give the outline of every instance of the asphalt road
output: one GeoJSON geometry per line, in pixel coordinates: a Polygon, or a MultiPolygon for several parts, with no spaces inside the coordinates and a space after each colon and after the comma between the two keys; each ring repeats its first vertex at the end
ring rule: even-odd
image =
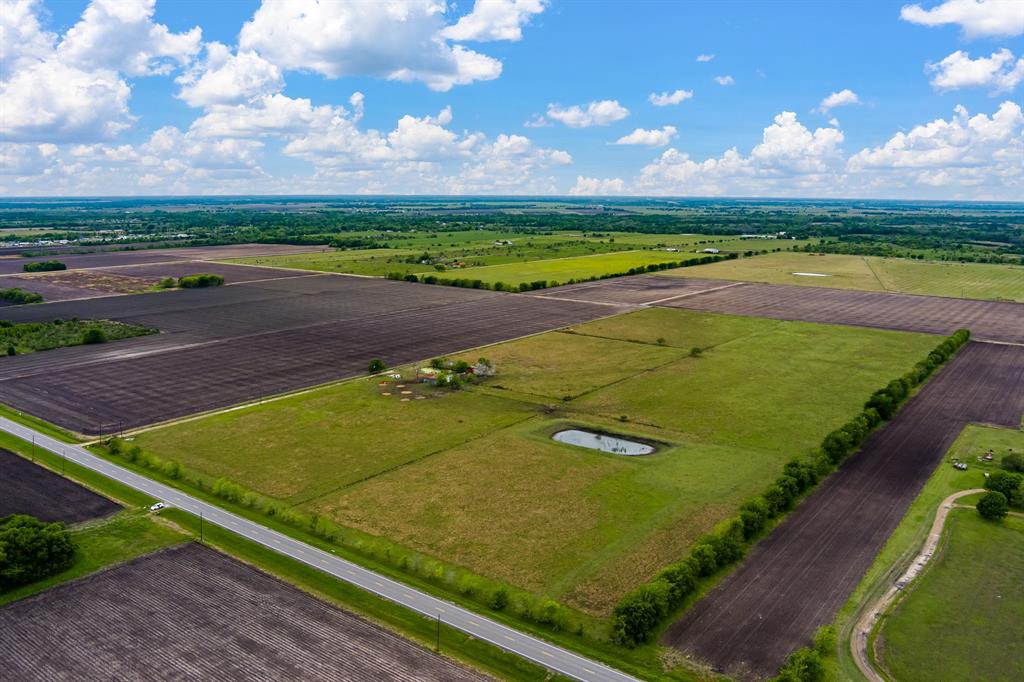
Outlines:
{"type": "Polygon", "coordinates": [[[636,681],[631,676],[506,626],[447,601],[439,599],[261,525],[123,468],[94,455],[80,446],[67,444],[0,416],[0,429],[49,451],[162,501],[168,505],[202,517],[205,522],[221,527],[252,541],[430,618],[439,618],[443,623],[536,663],[562,675],[587,682],[615,682],[636,681]]]}

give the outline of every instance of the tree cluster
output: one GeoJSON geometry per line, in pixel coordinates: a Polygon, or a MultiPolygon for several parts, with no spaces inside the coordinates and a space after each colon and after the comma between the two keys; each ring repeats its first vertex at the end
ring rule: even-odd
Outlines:
{"type": "Polygon", "coordinates": [[[23,264],[23,272],[36,272],[57,271],[66,270],[67,266],[62,262],[55,260],[50,260],[46,261],[40,261],[23,264]]]}
{"type": "Polygon", "coordinates": [[[46,523],[27,515],[11,515],[0,519],[0,592],[39,580],[67,569],[74,560],[74,547],[70,535],[62,523],[46,523]]]}

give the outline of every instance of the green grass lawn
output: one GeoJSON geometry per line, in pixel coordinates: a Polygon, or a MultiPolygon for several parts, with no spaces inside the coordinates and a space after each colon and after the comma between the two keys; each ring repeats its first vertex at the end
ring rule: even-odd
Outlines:
{"type": "MultiPolygon", "coordinates": [[[[947,497],[957,491],[983,487],[985,472],[995,470],[1002,455],[1007,454],[1011,448],[1016,452],[1024,452],[1024,431],[975,425],[969,425],[964,429],[931,476],[847,602],[837,616],[835,623],[840,636],[837,676],[843,679],[861,679],[849,654],[849,633],[861,607],[876,600],[902,572],[925,540],[939,504],[947,497]],[[984,455],[990,448],[995,452],[994,463],[979,462],[978,457],[984,455]],[[956,470],[951,463],[954,458],[970,463],[967,471],[956,470]]],[[[963,498],[959,503],[968,504],[971,498],[963,498]]]]}
{"type": "Polygon", "coordinates": [[[875,291],[884,291],[963,298],[1024,301],[1024,266],[942,262],[846,255],[780,252],[752,258],[723,262],[659,273],[668,276],[712,278],[875,291]],[[793,274],[806,273],[828,275],[823,277],[793,274]]]}
{"type": "Polygon", "coordinates": [[[651,309],[473,351],[470,361],[483,354],[495,363],[499,375],[478,386],[454,393],[408,384],[409,397],[373,378],[352,381],[268,403],[139,433],[136,442],[152,454],[175,460],[210,478],[226,477],[260,493],[286,501],[356,529],[524,589],[546,594],[594,615],[605,616],[623,593],[684,554],[694,539],[734,512],[738,504],[761,490],[789,458],[816,444],[829,430],[857,412],[870,393],[907,369],[936,344],[933,336],[658,309],[651,309]],[[571,424],[647,437],[665,444],[656,455],[628,459],[550,441],[552,431],[571,424]],[[700,357],[689,357],[692,346],[706,348],[700,357]]]}
{"type": "Polygon", "coordinates": [[[70,568],[53,576],[0,594],[0,605],[15,601],[62,583],[79,578],[106,567],[123,562],[154,551],[188,541],[188,536],[142,511],[126,510],[109,517],[80,525],[70,529],[76,552],[74,562],[70,568]]]}
{"type": "Polygon", "coordinates": [[[882,630],[884,660],[895,679],[908,682],[940,680],[984,680],[998,682],[1024,679],[1024,649],[1021,645],[1024,625],[1024,582],[1021,578],[1021,569],[1024,564],[1024,519],[1010,516],[997,524],[984,520],[973,510],[953,510],[947,519],[944,544],[938,557],[885,621],[882,630]]]}

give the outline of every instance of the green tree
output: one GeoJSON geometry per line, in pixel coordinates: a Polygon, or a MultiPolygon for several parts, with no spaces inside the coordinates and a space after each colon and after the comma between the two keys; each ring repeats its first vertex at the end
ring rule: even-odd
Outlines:
{"type": "Polygon", "coordinates": [[[19,585],[27,584],[60,572],[68,568],[74,560],[74,547],[70,535],[62,523],[45,523],[28,515],[11,515],[0,519],[0,593],[19,585]]]}
{"type": "Polygon", "coordinates": [[[1024,475],[1002,470],[997,470],[990,473],[987,477],[984,486],[988,490],[1000,492],[1008,499],[1013,495],[1015,491],[1019,490],[1024,479],[1024,475]]]}
{"type": "Polygon", "coordinates": [[[371,374],[375,374],[384,371],[387,367],[384,361],[380,359],[374,359],[369,362],[368,367],[368,372],[371,374]]]}
{"type": "Polygon", "coordinates": [[[1009,506],[1006,497],[1003,493],[995,491],[991,491],[984,494],[977,504],[976,509],[982,517],[991,520],[998,520],[1006,516],[1009,510],[1009,506]]]}
{"type": "Polygon", "coordinates": [[[97,327],[91,327],[86,329],[81,340],[83,344],[98,344],[106,342],[107,338],[103,330],[97,327]]]}

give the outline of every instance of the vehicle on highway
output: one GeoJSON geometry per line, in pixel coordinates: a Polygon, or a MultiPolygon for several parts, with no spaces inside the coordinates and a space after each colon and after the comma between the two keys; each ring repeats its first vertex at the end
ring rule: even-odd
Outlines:
{"type": "Polygon", "coordinates": [[[158,502],[149,507],[150,512],[158,512],[166,507],[165,503],[158,502]]]}

